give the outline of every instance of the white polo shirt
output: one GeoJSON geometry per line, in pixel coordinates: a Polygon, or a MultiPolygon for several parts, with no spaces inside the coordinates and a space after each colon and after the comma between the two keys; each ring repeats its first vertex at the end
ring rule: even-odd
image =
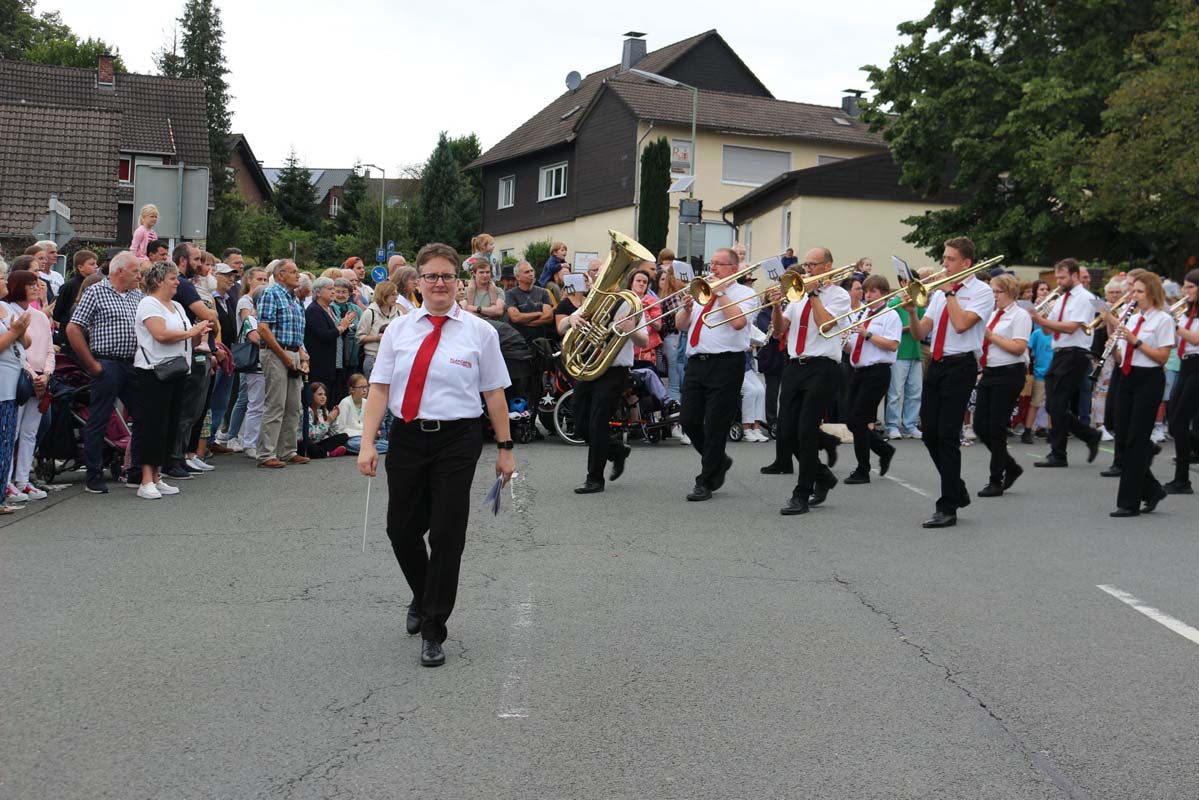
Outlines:
{"type": "MultiPolygon", "coordinates": [[[[1031,334],[1032,320],[1028,312],[1013,302],[1002,310],[996,309],[986,322],[988,326],[995,321],[995,326],[991,329],[994,334],[1007,338],[1028,342],[1031,334]],[[1000,315],[996,323],[995,316],[1000,315]]],[[[992,341],[987,350],[987,368],[1006,366],[1019,363],[1029,364],[1028,348],[1019,356],[1009,353],[992,341]]]]}
{"type": "Polygon", "coordinates": [[[869,323],[858,327],[850,336],[847,343],[851,357],[851,366],[859,369],[880,364],[893,364],[897,359],[897,349],[890,351],[877,346],[873,341],[874,337],[900,342],[903,329],[902,320],[893,308],[884,307],[880,310],[870,310],[869,323]],[[857,346],[858,342],[868,330],[873,338],[863,341],[858,363],[852,363],[852,355],[857,346]]]}
{"type": "MultiPolygon", "coordinates": [[[[956,295],[958,301],[964,310],[972,312],[979,317],[979,322],[972,326],[964,333],[957,333],[950,319],[947,323],[946,333],[944,341],[943,356],[948,356],[972,352],[977,356],[981,354],[984,327],[989,321],[994,308],[994,295],[989,286],[972,275],[965,280],[956,295]]],[[[937,332],[942,316],[946,313],[947,299],[942,291],[936,291],[931,298],[924,319],[933,321],[929,342],[935,347],[937,332]]]]}
{"type": "MultiPolygon", "coordinates": [[[[1124,325],[1131,331],[1136,331],[1136,337],[1142,341],[1143,346],[1155,347],[1174,346],[1177,326],[1174,318],[1163,310],[1151,308],[1144,312],[1135,313],[1124,325]],[[1144,319],[1138,331],[1137,325],[1144,319]]],[[[1139,348],[1133,351],[1131,364],[1135,367],[1164,367],[1151,359],[1139,348]]],[[[1119,370],[1123,363],[1125,349],[1132,344],[1120,340],[1118,344],[1119,359],[1115,368],[1119,370]]]]}
{"type": "MultiPolygon", "coordinates": [[[[484,392],[508,387],[511,383],[500,347],[498,333],[489,323],[464,311],[456,304],[450,308],[426,377],[418,416],[422,419],[447,421],[478,418],[482,413],[479,395],[484,392]]],[[[399,317],[388,325],[380,343],[370,380],[372,384],[389,385],[388,407],[397,418],[402,418],[402,405],[409,375],[421,344],[434,328],[426,308],[422,307],[399,317]]]]}
{"type": "MultiPolygon", "coordinates": [[[[783,314],[789,323],[787,334],[787,350],[789,357],[794,358],[801,356],[829,358],[839,363],[841,359],[842,342],[839,332],[851,322],[848,318],[840,321],[835,329],[836,334],[826,338],[820,334],[820,326],[813,312],[809,314],[802,353],[799,352],[799,334],[803,312],[812,299],[806,293],[802,300],[788,305],[783,314]]],[[[851,300],[847,291],[833,284],[820,290],[819,298],[826,311],[834,317],[849,312],[851,307],[851,300]]]]}
{"type": "MultiPolygon", "coordinates": [[[[717,327],[709,327],[701,321],[702,306],[696,303],[691,307],[688,329],[680,334],[687,337],[687,355],[704,354],[715,354],[729,352],[745,352],[749,350],[751,343],[749,326],[752,322],[752,317],[747,320],[747,325],[738,330],[727,324],[717,327]],[[691,337],[696,325],[701,326],[698,343],[695,347],[691,345],[691,337]]],[[[760,305],[757,299],[750,299],[754,293],[752,289],[741,284],[733,283],[722,290],[727,297],[740,304],[740,313],[754,310],[760,305]]],[[[723,312],[719,310],[720,299],[706,317],[714,324],[724,318],[723,312]]]]}
{"type": "MultiPolygon", "coordinates": [[[[1093,305],[1094,295],[1079,284],[1057,300],[1046,318],[1055,322],[1059,321],[1090,322],[1096,315],[1093,305]]],[[[1080,326],[1073,334],[1053,333],[1053,349],[1056,350],[1067,347],[1088,349],[1092,347],[1093,335],[1088,333],[1080,326]]]]}

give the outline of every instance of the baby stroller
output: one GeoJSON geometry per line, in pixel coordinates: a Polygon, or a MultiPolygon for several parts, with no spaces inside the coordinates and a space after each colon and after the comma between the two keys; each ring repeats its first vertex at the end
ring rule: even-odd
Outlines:
{"type": "MultiPolygon", "coordinates": [[[[64,352],[56,355],[56,366],[48,387],[51,398],[49,427],[39,446],[33,471],[40,481],[49,484],[60,474],[85,468],[83,448],[83,431],[89,415],[91,377],[64,352]]],[[[126,450],[131,440],[131,430],[123,412],[123,407],[118,403],[107,423],[104,439],[104,461],[113,480],[117,480],[122,468],[126,450]]]]}
{"type": "Polygon", "coordinates": [[[537,415],[543,427],[548,431],[555,431],[554,420],[554,410],[560,398],[573,387],[574,379],[564,368],[561,356],[561,351],[556,342],[543,338],[533,340],[533,350],[538,364],[541,383],[541,393],[537,403],[537,415]]]}

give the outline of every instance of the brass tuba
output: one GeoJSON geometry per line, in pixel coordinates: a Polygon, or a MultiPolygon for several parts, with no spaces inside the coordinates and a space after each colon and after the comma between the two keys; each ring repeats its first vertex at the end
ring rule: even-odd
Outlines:
{"type": "Polygon", "coordinates": [[[569,329],[563,338],[561,349],[564,368],[575,379],[591,380],[600,376],[607,370],[627,340],[614,325],[619,315],[623,318],[641,313],[641,301],[632,291],[621,288],[638,265],[645,261],[654,262],[654,257],[640,243],[610,228],[608,233],[612,240],[610,256],[601,268],[595,283],[590,289],[582,304],[581,315],[588,324],[569,329]],[[629,307],[623,314],[621,310],[626,303],[629,307]]]}

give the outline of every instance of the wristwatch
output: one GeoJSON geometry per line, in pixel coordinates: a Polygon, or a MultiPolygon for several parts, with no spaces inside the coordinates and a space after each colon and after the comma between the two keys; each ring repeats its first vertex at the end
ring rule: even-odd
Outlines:
{"type": "Polygon", "coordinates": [[[502,450],[514,450],[514,441],[510,439],[505,441],[496,441],[497,449],[502,450]]]}
{"type": "Polygon", "coordinates": [[[865,340],[869,341],[873,336],[873,332],[869,331],[866,331],[864,335],[865,340]]]}
{"type": "Polygon", "coordinates": [[[952,290],[945,291],[944,294],[946,298],[953,297],[957,296],[956,295],[956,290],[952,290]]]}

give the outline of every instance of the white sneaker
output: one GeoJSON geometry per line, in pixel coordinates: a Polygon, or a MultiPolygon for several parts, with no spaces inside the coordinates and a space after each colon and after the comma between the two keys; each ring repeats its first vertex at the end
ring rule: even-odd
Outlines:
{"type": "Polygon", "coordinates": [[[256,447],[245,447],[243,453],[246,457],[256,460],[257,458],[257,451],[256,447]]]}
{"type": "Polygon", "coordinates": [[[161,499],[162,495],[156,485],[152,483],[147,484],[141,484],[136,492],[138,496],[145,499],[161,499]]]}
{"type": "Polygon", "coordinates": [[[898,430],[888,430],[885,435],[886,440],[900,440],[902,437],[898,430]]]}
{"type": "Polygon", "coordinates": [[[222,443],[233,452],[238,453],[244,451],[244,446],[239,438],[234,438],[222,443]]]}
{"type": "Polygon", "coordinates": [[[963,440],[972,442],[977,439],[977,437],[973,430],[972,425],[966,425],[963,429],[963,440]]]}
{"type": "Polygon", "coordinates": [[[172,495],[177,494],[181,491],[177,487],[171,486],[164,481],[159,479],[155,485],[161,496],[162,495],[172,495]]]}
{"type": "Polygon", "coordinates": [[[215,470],[215,466],[209,464],[197,456],[193,456],[193,457],[186,459],[186,464],[194,469],[195,469],[205,472],[209,472],[215,470]]]}
{"type": "Polygon", "coordinates": [[[30,484],[26,484],[23,488],[19,490],[19,491],[27,496],[29,500],[39,500],[44,499],[48,496],[46,492],[30,484]]]}
{"type": "Polygon", "coordinates": [[[915,439],[917,440],[922,439],[922,432],[918,429],[910,433],[905,436],[910,439],[915,439]]]}
{"type": "Polygon", "coordinates": [[[685,446],[691,446],[692,443],[688,435],[682,432],[680,435],[680,443],[685,446]]]}
{"type": "Polygon", "coordinates": [[[1101,441],[1105,442],[1109,442],[1115,440],[1113,435],[1105,426],[1100,428],[1101,436],[1101,441]]]}
{"type": "Polygon", "coordinates": [[[1165,440],[1166,436],[1166,430],[1164,425],[1160,423],[1155,425],[1151,435],[1151,442],[1159,443],[1165,440]]]}
{"type": "Polygon", "coordinates": [[[759,429],[752,429],[747,433],[751,435],[747,437],[751,442],[760,443],[768,441],[768,438],[763,435],[759,429]]]}
{"type": "Polygon", "coordinates": [[[7,502],[10,503],[26,502],[30,499],[28,495],[18,490],[16,486],[11,483],[7,484],[6,492],[7,502]]]}

